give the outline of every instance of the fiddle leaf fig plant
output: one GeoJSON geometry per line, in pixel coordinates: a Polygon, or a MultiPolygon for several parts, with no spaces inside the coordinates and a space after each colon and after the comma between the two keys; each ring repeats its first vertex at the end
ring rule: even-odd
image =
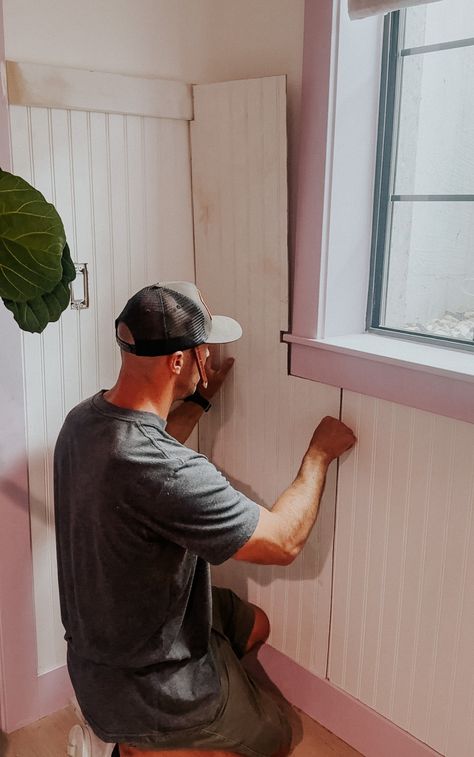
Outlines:
{"type": "Polygon", "coordinates": [[[49,322],[56,321],[69,304],[70,296],[69,283],[74,280],[76,273],[70,254],[62,221],[54,206],[46,201],[43,195],[22,178],[0,169],[0,296],[20,327],[25,331],[41,333],[49,322]]]}
{"type": "Polygon", "coordinates": [[[24,302],[20,302],[7,299],[3,300],[5,305],[13,314],[15,320],[22,329],[26,331],[39,333],[44,330],[47,324],[58,320],[61,314],[68,306],[70,299],[69,283],[75,279],[76,271],[70,256],[69,248],[66,242],[61,258],[62,278],[54,287],[51,292],[45,293],[24,302]]]}

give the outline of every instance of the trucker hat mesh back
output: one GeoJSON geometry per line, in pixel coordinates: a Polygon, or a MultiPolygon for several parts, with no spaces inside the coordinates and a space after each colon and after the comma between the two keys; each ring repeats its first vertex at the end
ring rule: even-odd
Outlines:
{"type": "Polygon", "coordinates": [[[174,351],[186,349],[206,342],[210,327],[210,318],[207,319],[201,308],[188,297],[178,292],[159,285],[153,285],[144,288],[131,298],[118,318],[116,323],[123,322],[128,327],[133,337],[135,349],[131,350],[137,354],[146,355],[170,354],[174,351]]]}

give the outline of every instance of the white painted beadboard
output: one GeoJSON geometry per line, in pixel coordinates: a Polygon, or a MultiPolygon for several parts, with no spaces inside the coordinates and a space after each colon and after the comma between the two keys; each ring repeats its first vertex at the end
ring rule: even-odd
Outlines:
{"type": "MultiPolygon", "coordinates": [[[[200,422],[200,447],[239,489],[261,504],[271,507],[280,493],[292,482],[316,422],[325,414],[339,414],[339,390],[287,375],[287,347],[280,343],[280,331],[287,328],[288,302],[286,147],[285,77],[269,78],[194,86],[194,121],[191,125],[196,268],[197,280],[213,311],[237,317],[245,331],[242,340],[223,349],[223,354],[235,355],[236,363],[212,411],[200,422]]],[[[271,644],[308,669],[324,677],[326,671],[331,585],[331,569],[335,490],[334,467],[330,474],[318,522],[302,554],[290,568],[254,566],[231,561],[215,572],[216,582],[230,586],[266,610],[272,622],[271,644]]]]}
{"type": "Polygon", "coordinates": [[[334,590],[330,648],[330,680],[447,757],[472,757],[474,750],[474,533],[471,522],[474,503],[474,426],[372,398],[344,392],[343,420],[354,428],[359,440],[353,454],[346,458],[340,468],[337,505],[334,590]]]}
{"type": "Polygon", "coordinates": [[[38,648],[38,672],[43,673],[64,664],[63,629],[59,619],[53,510],[52,455],[58,431],[68,410],[84,398],[113,383],[119,366],[119,354],[114,337],[114,321],[130,294],[146,284],[161,279],[194,279],[193,239],[190,176],[189,125],[184,121],[55,109],[10,106],[14,172],[32,183],[55,204],[64,222],[73,260],[89,264],[90,308],[82,311],[66,310],[58,323],[50,324],[42,335],[24,334],[23,349],[35,601],[38,648]]]}

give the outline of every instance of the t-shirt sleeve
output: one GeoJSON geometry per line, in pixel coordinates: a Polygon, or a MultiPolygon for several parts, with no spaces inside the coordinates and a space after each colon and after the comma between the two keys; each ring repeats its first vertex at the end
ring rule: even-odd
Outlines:
{"type": "Polygon", "coordinates": [[[154,524],[158,533],[193,552],[212,564],[217,565],[228,559],[244,545],[255,531],[259,518],[259,506],[240,492],[232,487],[223,475],[204,456],[196,454],[175,467],[164,483],[155,512],[154,524]]]}

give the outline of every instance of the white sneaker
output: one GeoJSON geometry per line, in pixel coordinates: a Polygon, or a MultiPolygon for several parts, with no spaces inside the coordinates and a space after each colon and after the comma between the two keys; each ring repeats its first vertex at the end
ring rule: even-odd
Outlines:
{"type": "Polygon", "coordinates": [[[76,724],[71,729],[68,736],[67,757],[111,757],[115,745],[113,744],[104,742],[98,738],[87,724],[83,723],[82,725],[76,724]]]}

